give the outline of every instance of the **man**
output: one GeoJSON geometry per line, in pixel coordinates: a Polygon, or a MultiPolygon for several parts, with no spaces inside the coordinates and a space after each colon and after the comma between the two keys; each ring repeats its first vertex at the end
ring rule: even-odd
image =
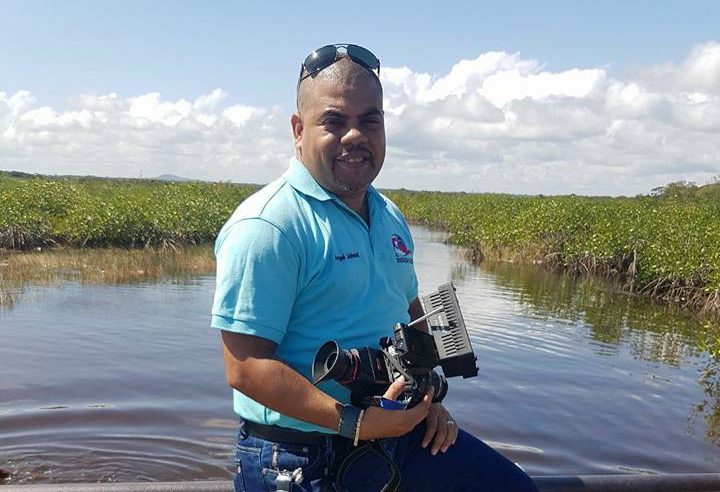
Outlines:
{"type": "MultiPolygon", "coordinates": [[[[402,490],[536,491],[528,477],[516,466],[459,428],[442,404],[432,402],[428,393],[418,405],[406,410],[388,410],[373,406],[363,410],[349,404],[349,391],[335,381],[311,385],[311,362],[321,344],[336,339],[342,348],[377,347],[379,338],[390,335],[395,322],[407,322],[424,314],[417,296],[417,281],[411,259],[414,246],[408,228],[399,210],[371,186],[385,160],[385,133],[379,60],[367,50],[355,45],[329,45],[312,52],[303,63],[297,88],[297,111],[291,118],[296,154],[287,173],[243,202],[220,232],[216,244],[217,284],[211,325],[221,330],[227,381],[234,389],[234,408],[241,418],[237,450],[236,490],[346,490],[377,491],[392,478],[389,469],[399,471],[402,490]],[[373,439],[376,452],[355,452],[352,460],[344,460],[356,448],[373,439]]],[[[393,400],[402,393],[402,380],[391,385],[384,396],[393,400]]]]}

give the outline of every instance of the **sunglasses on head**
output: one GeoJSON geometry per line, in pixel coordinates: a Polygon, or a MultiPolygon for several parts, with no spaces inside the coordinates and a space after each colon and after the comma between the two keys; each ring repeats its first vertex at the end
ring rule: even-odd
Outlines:
{"type": "Polygon", "coordinates": [[[371,71],[377,71],[378,77],[380,70],[380,61],[374,54],[365,48],[352,44],[331,44],[317,49],[308,55],[302,63],[300,81],[317,73],[338,61],[345,56],[349,57],[353,61],[371,71]]]}

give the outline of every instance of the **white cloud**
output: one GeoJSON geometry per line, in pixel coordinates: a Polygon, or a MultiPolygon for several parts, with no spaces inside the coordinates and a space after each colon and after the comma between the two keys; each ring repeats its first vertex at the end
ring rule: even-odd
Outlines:
{"type": "MultiPolygon", "coordinates": [[[[576,68],[552,73],[538,61],[524,58],[518,53],[487,52],[474,59],[458,61],[447,74],[435,76],[405,67],[382,67],[389,150],[385,167],[377,184],[385,187],[526,193],[637,194],[678,179],[707,182],[720,171],[720,43],[710,42],[693,47],[681,64],[661,62],[612,78],[604,67],[576,68]]],[[[115,93],[79,95],[70,101],[70,107],[62,110],[41,105],[30,92],[0,93],[0,168],[57,174],[91,174],[115,176],[151,176],[168,173],[203,179],[266,182],[281,174],[293,152],[289,123],[290,108],[226,105],[227,93],[220,88],[194,99],[165,100],[158,91],[123,99],[115,93]]]]}
{"type": "Polygon", "coordinates": [[[428,74],[414,73],[406,68],[383,74],[388,112],[389,159],[380,184],[390,187],[531,193],[627,194],[646,193],[654,187],[678,180],[707,182],[720,172],[720,43],[711,42],[694,47],[680,66],[664,63],[645,68],[621,78],[611,78],[604,68],[576,69],[549,73],[538,61],[524,60],[517,54],[487,53],[474,60],[458,62],[448,75],[434,79],[428,74]]]}
{"type": "Polygon", "coordinates": [[[162,174],[175,174],[199,179],[265,182],[272,180],[284,170],[292,153],[289,120],[279,108],[256,108],[241,106],[222,107],[222,101],[228,96],[223,90],[217,89],[194,100],[166,101],[156,92],[124,99],[113,93],[102,95],[80,95],[71,101],[72,109],[58,111],[46,106],[34,108],[35,98],[25,90],[12,95],[0,92],[0,168],[52,174],[88,174],[112,176],[150,177],[162,174]]]}

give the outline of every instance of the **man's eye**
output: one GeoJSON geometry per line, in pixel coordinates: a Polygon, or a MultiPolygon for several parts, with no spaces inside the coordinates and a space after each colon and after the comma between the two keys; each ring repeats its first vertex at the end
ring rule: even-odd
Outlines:
{"type": "Polygon", "coordinates": [[[343,124],[343,120],[339,118],[327,118],[323,120],[323,125],[326,126],[335,127],[339,126],[343,124]]]}
{"type": "Polygon", "coordinates": [[[364,122],[363,122],[366,126],[373,127],[377,126],[382,124],[382,120],[379,118],[371,118],[364,120],[364,122]]]}

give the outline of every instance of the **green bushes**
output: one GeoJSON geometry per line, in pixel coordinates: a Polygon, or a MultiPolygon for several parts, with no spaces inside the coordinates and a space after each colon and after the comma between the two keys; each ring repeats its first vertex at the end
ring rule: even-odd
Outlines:
{"type": "Polygon", "coordinates": [[[470,248],[476,257],[492,254],[509,254],[521,256],[579,273],[611,275],[625,280],[630,289],[681,303],[699,309],[720,314],[720,192],[701,188],[680,193],[673,188],[670,193],[632,198],[601,198],[570,196],[548,197],[528,197],[486,194],[482,195],[399,192],[388,193],[410,220],[446,228],[451,234],[451,242],[470,248]]]}
{"type": "Polygon", "coordinates": [[[0,176],[0,247],[19,249],[55,244],[74,246],[165,246],[206,243],[214,239],[219,229],[235,207],[256,188],[252,186],[204,183],[170,183],[155,181],[113,180],[57,180],[45,178],[17,179],[0,176]]]}
{"type": "MultiPolygon", "coordinates": [[[[720,314],[720,184],[699,187],[674,183],[647,196],[632,198],[605,198],[570,196],[548,197],[528,197],[507,195],[396,191],[388,193],[410,220],[448,229],[453,243],[469,248],[477,258],[490,254],[512,254],[582,274],[607,275],[623,279],[631,290],[675,301],[702,310],[720,314]]],[[[75,246],[168,246],[211,242],[234,208],[256,188],[252,186],[208,183],[174,183],[132,180],[20,178],[0,173],[0,247],[19,249],[55,244],[75,246]]]]}

